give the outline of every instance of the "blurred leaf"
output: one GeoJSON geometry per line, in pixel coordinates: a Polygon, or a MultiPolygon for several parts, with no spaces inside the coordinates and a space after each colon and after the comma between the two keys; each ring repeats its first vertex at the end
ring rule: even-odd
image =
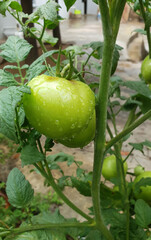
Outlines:
{"type": "Polygon", "coordinates": [[[106,240],[105,239],[100,232],[101,231],[95,230],[91,230],[88,235],[87,234],[86,240],[93,240],[91,239],[96,240],[100,240],[98,239],[102,240],[106,240]]]}
{"type": "Polygon", "coordinates": [[[55,1],[51,0],[48,0],[46,3],[37,8],[35,12],[30,15],[35,17],[36,16],[37,16],[42,19],[50,20],[52,22],[56,22],[58,18],[57,15],[57,11],[58,5],[55,1]]]}
{"type": "Polygon", "coordinates": [[[19,169],[15,168],[9,173],[6,185],[6,191],[8,198],[9,201],[11,205],[18,208],[22,208],[28,205],[32,199],[33,197],[34,192],[32,188],[31,187],[30,183],[26,180],[24,175],[21,173],[19,169]]]}
{"type": "Polygon", "coordinates": [[[0,69],[0,86],[5,86],[7,87],[12,86],[16,86],[20,84],[18,83],[17,82],[14,78],[14,75],[11,73],[4,70],[0,69]]]}
{"type": "Polygon", "coordinates": [[[91,0],[95,3],[98,4],[98,0],[91,0]]]}
{"type": "Polygon", "coordinates": [[[129,145],[130,145],[136,150],[138,150],[143,153],[143,143],[129,143],[129,145]]]}
{"type": "MultiPolygon", "coordinates": [[[[58,226],[59,227],[54,229],[48,230],[46,230],[42,231],[44,235],[44,231],[45,233],[45,238],[41,238],[43,237],[41,235],[39,239],[38,237],[38,240],[55,240],[53,239],[62,240],[66,240],[66,236],[68,235],[74,238],[75,239],[77,239],[78,236],[80,231],[79,229],[69,227],[67,228],[61,228],[58,226]]],[[[59,210],[57,210],[53,213],[47,212],[43,212],[36,216],[33,216],[32,219],[33,224],[46,224],[50,223],[51,224],[56,223],[73,222],[77,222],[77,220],[75,219],[66,219],[60,214],[59,210]]]]}
{"type": "Polygon", "coordinates": [[[53,139],[49,138],[46,138],[45,145],[44,144],[45,151],[53,151],[51,149],[54,145],[53,139]]]}
{"type": "Polygon", "coordinates": [[[12,0],[8,0],[10,1],[0,1],[0,14],[4,15],[5,16],[6,11],[12,0]]]}
{"type": "Polygon", "coordinates": [[[91,186],[89,181],[85,181],[79,180],[75,177],[71,177],[71,180],[74,188],[75,187],[82,195],[87,196],[91,196],[91,186]]]}
{"type": "Polygon", "coordinates": [[[119,50],[122,50],[123,48],[116,44],[115,47],[113,55],[112,67],[111,74],[112,76],[116,70],[118,62],[120,57],[119,50]]]}
{"type": "Polygon", "coordinates": [[[147,97],[143,96],[145,95],[138,94],[135,96],[133,97],[141,103],[139,104],[138,105],[141,110],[143,114],[144,113],[145,113],[150,110],[151,103],[151,99],[147,97]]]}
{"type": "Polygon", "coordinates": [[[145,177],[147,178],[141,178],[141,180],[137,182],[136,182],[135,186],[134,191],[136,194],[140,192],[142,190],[140,189],[143,185],[143,187],[147,186],[151,186],[151,178],[149,177],[145,177]]]}
{"type": "Polygon", "coordinates": [[[22,6],[16,1],[11,1],[10,6],[9,4],[10,7],[18,12],[21,12],[22,10],[22,6]]]}
{"type": "Polygon", "coordinates": [[[44,155],[40,152],[38,150],[36,145],[35,145],[27,144],[29,145],[26,145],[22,148],[21,153],[21,158],[20,156],[22,163],[22,167],[26,166],[24,165],[32,164],[43,161],[44,159],[44,155]]]}
{"type": "Polygon", "coordinates": [[[135,29],[134,32],[137,32],[144,35],[147,35],[147,32],[143,29],[135,29]]]}
{"type": "Polygon", "coordinates": [[[73,156],[65,153],[63,152],[61,152],[59,153],[47,156],[47,160],[49,164],[50,161],[50,163],[55,162],[67,162],[68,167],[69,166],[73,163],[75,162],[73,161],[75,161],[73,156]]]}
{"type": "MultiPolygon", "coordinates": [[[[29,232],[25,232],[15,237],[14,236],[14,240],[40,240],[37,235],[39,233],[35,231],[31,231],[29,232]]],[[[43,239],[44,240],[44,238],[40,239],[42,240],[43,239]]],[[[45,240],[47,240],[46,238],[45,240]]]]}
{"type": "Polygon", "coordinates": [[[43,36],[42,41],[42,42],[46,43],[44,42],[51,44],[49,45],[53,46],[57,43],[58,39],[59,38],[55,38],[51,36],[51,35],[46,32],[45,32],[43,36]]]}
{"type": "Polygon", "coordinates": [[[124,81],[120,83],[122,84],[121,85],[125,86],[131,89],[132,90],[133,90],[142,95],[151,99],[151,91],[148,87],[145,82],[141,81],[124,81]]]}
{"type": "Polygon", "coordinates": [[[7,61],[11,63],[18,62],[25,60],[32,47],[27,41],[16,36],[9,36],[7,40],[4,44],[0,45],[0,50],[3,50],[0,52],[0,56],[1,56],[7,61]]]}
{"type": "MultiPolygon", "coordinates": [[[[89,44],[84,45],[85,48],[92,48],[94,52],[92,56],[96,58],[97,59],[102,59],[103,50],[104,42],[99,41],[97,42],[92,42],[89,44]]],[[[119,58],[120,57],[119,50],[120,50],[124,49],[120,46],[116,44],[115,47],[113,55],[112,67],[111,74],[112,76],[115,71],[116,70],[119,58]]]]}
{"type": "Polygon", "coordinates": [[[20,103],[24,90],[28,88],[26,87],[19,87],[11,86],[7,88],[0,91],[0,132],[4,134],[4,135],[17,143],[18,141],[18,137],[16,131],[16,108],[18,104],[19,103],[20,103]]]}
{"type": "Polygon", "coordinates": [[[138,199],[135,204],[135,212],[136,216],[135,214],[136,223],[140,226],[144,228],[148,229],[148,227],[151,223],[151,209],[147,203],[143,200],[142,199],[138,199]]]}
{"type": "Polygon", "coordinates": [[[76,1],[77,0],[64,0],[65,6],[66,4],[67,11],[71,8],[76,1]]]}
{"type": "Polygon", "coordinates": [[[49,51],[43,54],[38,58],[30,65],[28,70],[27,71],[27,77],[29,81],[33,78],[37,76],[45,70],[47,69],[45,64],[44,66],[43,63],[44,61],[45,63],[46,58],[53,55],[53,54],[58,53],[58,50],[52,50],[50,51],[49,51]]]}

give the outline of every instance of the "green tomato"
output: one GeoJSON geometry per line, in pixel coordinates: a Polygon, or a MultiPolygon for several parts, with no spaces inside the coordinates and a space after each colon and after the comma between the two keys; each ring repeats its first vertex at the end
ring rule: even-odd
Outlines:
{"type": "Polygon", "coordinates": [[[144,186],[140,187],[141,192],[140,190],[140,192],[135,192],[135,184],[141,180],[143,178],[151,178],[151,171],[146,171],[144,172],[135,178],[134,183],[134,195],[136,199],[142,199],[147,202],[147,203],[151,205],[151,186],[144,186]]]}
{"type": "MultiPolygon", "coordinates": [[[[113,178],[116,178],[117,176],[116,160],[116,159],[115,155],[111,155],[107,157],[104,160],[102,170],[102,174],[105,179],[109,180],[113,178]]],[[[124,170],[125,176],[127,171],[128,165],[127,167],[127,162],[124,162],[124,170]]]]}
{"type": "MultiPolygon", "coordinates": [[[[73,80],[69,81],[63,78],[41,75],[36,77],[29,82],[28,85],[31,89],[31,94],[24,94],[23,101],[24,108],[26,116],[32,126],[36,129],[41,133],[56,140],[63,141],[68,138],[69,139],[73,139],[74,135],[76,138],[80,132],[87,128],[91,124],[92,118],[94,114],[95,108],[95,97],[92,91],[89,86],[79,81],[73,80]]],[[[91,133],[94,137],[94,126],[93,129],[93,134],[91,133]]]]}
{"type": "Polygon", "coordinates": [[[134,172],[135,176],[137,176],[143,173],[144,172],[144,168],[140,165],[139,165],[134,168],[134,172]]]}
{"type": "Polygon", "coordinates": [[[151,60],[148,55],[143,61],[141,67],[141,73],[143,78],[147,84],[151,83],[151,60]]]}
{"type": "Polygon", "coordinates": [[[80,132],[73,134],[71,138],[65,138],[61,140],[58,140],[58,142],[59,142],[66,146],[71,148],[75,148],[80,146],[81,148],[85,146],[93,140],[95,135],[96,120],[95,111],[94,112],[94,113],[92,117],[92,118],[88,124],[88,126],[87,126],[80,131],[80,132]]]}

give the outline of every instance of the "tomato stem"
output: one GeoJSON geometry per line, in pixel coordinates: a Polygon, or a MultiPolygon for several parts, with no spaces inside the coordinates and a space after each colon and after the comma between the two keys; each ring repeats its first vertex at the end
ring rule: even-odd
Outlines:
{"type": "MultiPolygon", "coordinates": [[[[140,8],[141,13],[144,21],[145,23],[145,29],[147,33],[147,38],[149,49],[149,57],[151,60],[151,41],[150,30],[150,26],[151,25],[147,24],[146,13],[144,8],[143,1],[141,0],[139,0],[140,8]]],[[[148,8],[147,10],[149,11],[148,8]]]]}
{"type": "Polygon", "coordinates": [[[60,189],[57,184],[56,184],[50,169],[47,162],[46,157],[46,153],[45,155],[42,148],[40,140],[38,140],[38,145],[40,150],[42,154],[44,154],[44,162],[46,169],[44,167],[40,161],[40,165],[36,164],[34,164],[34,165],[42,175],[44,177],[45,177],[55,191],[58,195],[68,206],[80,215],[84,217],[83,218],[87,219],[88,221],[92,221],[92,218],[90,217],[81,210],[67,198],[64,194],[60,189]]]}
{"type": "Polygon", "coordinates": [[[37,230],[54,230],[54,229],[57,230],[61,228],[86,228],[90,227],[91,228],[95,228],[95,224],[93,223],[85,222],[81,223],[77,222],[66,222],[62,223],[55,223],[41,224],[37,224],[25,226],[18,228],[17,228],[6,230],[6,228],[4,232],[0,232],[0,237],[4,237],[7,236],[7,239],[11,239],[17,235],[22,233],[37,230]]]}
{"type": "Polygon", "coordinates": [[[117,136],[110,140],[106,146],[105,151],[106,151],[110,148],[120,140],[135,129],[136,128],[149,118],[151,117],[151,110],[148,111],[148,112],[143,115],[143,116],[136,120],[128,127],[118,134],[117,136]]]}
{"type": "Polygon", "coordinates": [[[113,54],[114,49],[114,45],[112,29],[107,2],[106,0],[99,0],[99,5],[102,19],[102,23],[104,36],[103,59],[102,63],[100,81],[100,85],[98,95],[98,103],[96,107],[96,115],[97,119],[96,126],[96,133],[94,147],[94,163],[93,168],[92,191],[92,195],[94,211],[96,223],[97,227],[106,238],[108,240],[113,240],[113,236],[104,224],[101,212],[100,195],[100,182],[101,172],[103,161],[105,145],[105,137],[107,118],[107,111],[108,97],[109,83],[111,71],[113,54]]]}

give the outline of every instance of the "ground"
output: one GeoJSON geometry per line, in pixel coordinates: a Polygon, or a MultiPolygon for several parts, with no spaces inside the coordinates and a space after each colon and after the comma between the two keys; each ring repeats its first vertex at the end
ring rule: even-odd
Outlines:
{"type": "MultiPolygon", "coordinates": [[[[97,20],[95,16],[89,16],[91,17],[81,19],[73,20],[69,21],[65,20],[60,24],[61,32],[62,39],[63,43],[70,44],[75,44],[80,45],[88,43],[92,41],[99,41],[103,39],[101,24],[101,20],[97,20]]],[[[126,23],[121,23],[120,30],[118,35],[117,44],[123,47],[121,54],[120,61],[117,69],[116,74],[120,76],[126,80],[135,80],[139,78],[138,76],[140,72],[141,61],[137,62],[132,62],[128,55],[127,50],[127,44],[128,40],[132,33],[134,29],[143,27],[143,23],[139,22],[130,22],[126,23]]],[[[79,160],[83,162],[83,167],[89,171],[91,171],[93,167],[93,158],[94,148],[93,143],[91,143],[82,149],[73,149],[67,148],[60,144],[55,144],[52,153],[56,153],[61,151],[70,154],[74,156],[76,160],[79,160]]],[[[135,165],[139,163],[144,166],[146,170],[151,170],[151,166],[150,162],[151,154],[150,149],[147,149],[144,155],[137,151],[135,151],[135,154],[131,156],[128,162],[129,171],[131,171],[135,165]]],[[[43,180],[40,176],[35,173],[30,173],[30,167],[21,168],[20,161],[17,161],[17,165],[26,176],[34,188],[36,192],[40,192],[44,193],[48,190],[43,186],[43,180]]],[[[75,189],[70,189],[66,188],[65,193],[76,205],[88,213],[88,208],[91,207],[91,198],[81,196],[75,189]]],[[[150,140],[150,121],[148,120],[137,129],[133,133],[130,140],[132,142],[136,142],[145,141],[146,139],[150,140]]],[[[60,207],[61,213],[66,217],[78,217],[79,221],[83,219],[76,214],[71,211],[66,205],[60,207]]],[[[66,174],[75,174],[75,166],[71,167],[70,169],[64,165],[62,166],[66,174]]],[[[125,113],[122,113],[117,121],[119,131],[123,125],[123,119],[125,119],[125,113]]],[[[130,149],[129,145],[126,142],[123,149],[123,157],[128,153],[130,149]]],[[[127,92],[124,93],[127,94],[127,92]]]]}

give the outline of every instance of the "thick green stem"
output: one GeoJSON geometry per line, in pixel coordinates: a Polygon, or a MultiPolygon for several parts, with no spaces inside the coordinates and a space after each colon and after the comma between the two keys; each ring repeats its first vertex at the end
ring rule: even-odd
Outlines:
{"type": "Polygon", "coordinates": [[[57,223],[41,224],[39,226],[39,224],[28,226],[26,226],[18,228],[6,230],[5,231],[0,233],[0,237],[4,237],[7,236],[7,239],[13,239],[14,236],[20,234],[24,232],[27,232],[37,230],[51,230],[51,228],[54,232],[54,229],[59,230],[57,229],[64,228],[70,228],[68,227],[80,228],[91,227],[91,228],[95,227],[94,223],[90,224],[89,222],[85,222],[81,223],[77,222],[78,223],[72,222],[74,223],[70,222],[65,223],[57,223]]]}
{"type": "Polygon", "coordinates": [[[92,195],[94,211],[96,224],[97,227],[101,232],[107,240],[113,240],[113,238],[110,232],[104,224],[101,213],[100,192],[100,184],[101,170],[103,161],[105,145],[106,138],[105,134],[106,130],[107,118],[107,111],[108,97],[109,83],[111,71],[113,54],[114,48],[114,42],[112,36],[112,30],[110,21],[109,12],[108,6],[106,0],[99,0],[100,12],[101,12],[103,28],[104,37],[103,58],[100,80],[100,85],[98,95],[98,103],[96,107],[97,124],[96,129],[95,145],[94,160],[93,170],[92,191],[92,195]]]}
{"type": "Polygon", "coordinates": [[[146,22],[147,18],[146,20],[146,15],[144,7],[143,2],[142,0],[139,0],[140,6],[140,10],[145,23],[145,29],[147,33],[147,37],[149,49],[149,57],[151,60],[151,42],[150,29],[150,25],[148,24],[147,26],[146,22]]]}

